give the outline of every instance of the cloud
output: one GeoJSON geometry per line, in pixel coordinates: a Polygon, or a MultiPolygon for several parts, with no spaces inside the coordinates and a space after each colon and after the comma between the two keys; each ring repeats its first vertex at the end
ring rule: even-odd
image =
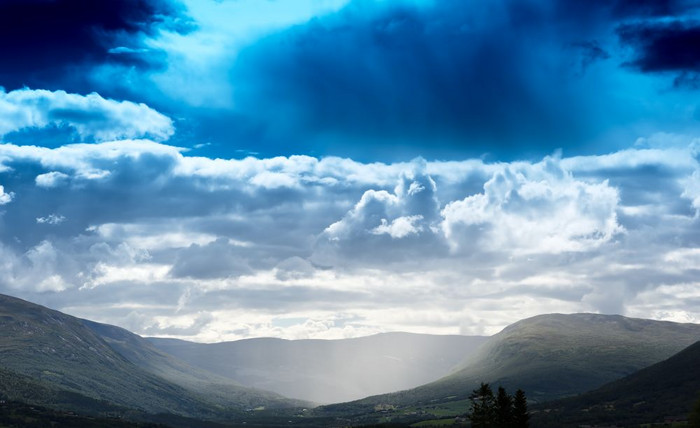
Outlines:
{"type": "Polygon", "coordinates": [[[143,47],[144,37],[154,35],[159,31],[187,32],[193,26],[181,5],[167,0],[128,0],[116,2],[86,2],[79,0],[30,0],[26,1],[11,0],[0,2],[0,54],[3,59],[3,69],[0,73],[0,84],[12,88],[27,86],[54,87],[58,81],[75,85],[83,82],[85,75],[79,68],[102,62],[112,62],[133,67],[154,66],[153,61],[157,56],[153,52],[126,55],[110,53],[113,49],[129,49],[136,51],[143,47]]]}
{"type": "Polygon", "coordinates": [[[425,168],[425,162],[419,160],[411,166],[413,170],[404,172],[392,192],[384,190],[367,190],[353,208],[344,215],[342,219],[328,226],[318,238],[313,260],[321,264],[345,264],[358,258],[370,264],[381,263],[394,259],[402,260],[414,252],[411,248],[418,247],[439,247],[440,243],[433,232],[438,227],[440,203],[436,196],[437,188],[435,181],[423,172],[425,168]]]}
{"type": "Polygon", "coordinates": [[[15,195],[11,192],[7,193],[2,185],[0,185],[0,205],[2,205],[7,204],[11,202],[14,196],[15,195]]]}
{"type": "MultiPolygon", "coordinates": [[[[239,157],[243,152],[265,157],[296,154],[348,156],[363,160],[404,160],[419,156],[438,159],[487,155],[486,159],[537,159],[563,146],[567,154],[588,154],[624,148],[627,142],[656,131],[695,132],[699,128],[693,91],[698,85],[698,73],[693,71],[691,47],[699,9],[688,1],[592,1],[579,4],[560,0],[497,0],[490,3],[340,0],[329,2],[306,1],[292,11],[281,2],[211,2],[151,0],[128,0],[116,5],[93,5],[80,9],[77,0],[13,2],[0,5],[0,16],[9,21],[0,47],[12,61],[0,74],[0,85],[13,89],[26,86],[86,93],[95,91],[106,97],[143,102],[177,120],[179,132],[170,141],[209,157],[239,157]],[[55,27],[55,22],[72,23],[70,31],[55,27]],[[43,16],[61,17],[49,23],[43,16]],[[260,6],[270,12],[260,15],[260,6]]],[[[44,134],[55,141],[72,137],[61,127],[44,134]]],[[[35,144],[40,138],[13,136],[13,142],[35,144]]],[[[278,186],[285,177],[270,172],[267,183],[278,186]]]]}
{"type": "Polygon", "coordinates": [[[420,215],[415,215],[413,216],[404,216],[396,218],[389,224],[385,218],[381,218],[381,224],[369,232],[378,235],[386,234],[397,239],[410,235],[419,233],[423,228],[418,223],[424,218],[420,215]]]}
{"type": "MultiPolygon", "coordinates": [[[[693,16],[694,8],[682,1],[610,2],[514,1],[479,2],[377,2],[355,1],[339,11],[266,36],[242,50],[236,58],[231,75],[236,122],[263,142],[280,148],[290,139],[305,150],[336,154],[341,141],[343,154],[385,159],[420,155],[444,158],[456,152],[473,156],[488,153],[500,159],[545,154],[563,146],[570,152],[586,152],[604,141],[606,147],[624,147],[610,133],[637,138],[642,131],[638,121],[660,121],[660,113],[679,102],[679,97],[660,93],[650,80],[638,79],[638,70],[646,71],[648,67],[680,67],[686,71],[692,60],[693,20],[680,25],[655,24],[660,18],[693,16]],[[641,92],[660,100],[658,106],[642,105],[637,100],[641,92]],[[635,68],[626,67],[630,46],[637,57],[631,60],[635,68]],[[597,87],[596,94],[590,94],[589,87],[597,87]]],[[[682,123],[697,128],[694,120],[684,117],[682,123]]],[[[686,106],[695,106],[689,97],[680,101],[686,106]]]]}
{"type": "Polygon", "coordinates": [[[9,92],[0,89],[0,136],[5,136],[9,133],[52,126],[73,128],[82,140],[102,141],[129,138],[147,137],[157,140],[166,140],[175,132],[171,119],[144,105],[125,101],[118,101],[102,98],[99,94],[93,93],[85,96],[58,91],[21,89],[9,92]]]}
{"type": "Polygon", "coordinates": [[[696,254],[700,244],[697,210],[699,165],[691,138],[658,134],[659,148],[634,148],[599,156],[550,156],[536,162],[432,161],[365,163],[350,159],[301,156],[223,160],[199,157],[172,146],[145,140],[47,147],[0,144],[0,178],[4,195],[15,194],[0,210],[0,290],[79,315],[134,328],[142,334],[165,334],[210,341],[269,334],[285,337],[334,337],[386,330],[450,333],[462,331],[494,332],[509,322],[537,313],[559,311],[596,311],[638,314],[642,311],[676,319],[700,316],[693,296],[682,303],[668,297],[675,290],[693,290],[684,284],[697,284],[696,254]],[[278,323],[280,316],[303,320],[286,327],[278,323]]]}
{"type": "MultiPolygon", "coordinates": [[[[536,56],[547,65],[538,67],[539,72],[556,69],[541,52],[530,50],[512,30],[504,31],[510,24],[500,14],[499,6],[489,5],[477,10],[461,3],[441,2],[429,7],[413,7],[401,2],[385,3],[379,6],[366,2],[354,2],[336,15],[320,18],[264,39],[239,54],[234,70],[234,81],[240,89],[236,93],[236,102],[243,112],[266,113],[265,123],[269,133],[287,133],[304,138],[313,138],[313,134],[335,139],[370,140],[375,144],[389,144],[393,148],[396,141],[430,139],[432,145],[445,149],[458,144],[464,149],[474,147],[473,153],[496,150],[515,145],[515,138],[552,137],[575,124],[554,109],[554,99],[561,103],[568,97],[564,92],[537,94],[538,71],[527,69],[536,56]],[[275,70],[289,70],[281,78],[275,70]]],[[[552,74],[551,84],[557,85],[562,79],[552,74]]]]}
{"type": "Polygon", "coordinates": [[[538,164],[532,165],[525,164],[509,166],[495,175],[484,184],[484,192],[447,204],[442,212],[445,219],[442,225],[445,234],[453,249],[467,251],[511,251],[529,253],[560,253],[570,251],[586,251],[606,243],[623,230],[617,219],[619,192],[606,181],[593,183],[576,180],[570,172],[563,169],[557,158],[548,158],[538,164]]]}
{"type": "Polygon", "coordinates": [[[45,217],[38,217],[37,216],[36,221],[38,224],[42,224],[57,225],[65,221],[66,219],[64,216],[55,214],[51,214],[45,217]]]}
{"type": "Polygon", "coordinates": [[[247,264],[241,253],[241,249],[229,243],[227,239],[220,239],[203,246],[193,244],[185,250],[179,251],[171,269],[170,274],[175,277],[198,278],[202,279],[211,278],[218,278],[244,275],[253,272],[247,264]]]}
{"type": "Polygon", "coordinates": [[[71,257],[60,252],[50,240],[44,240],[22,253],[18,252],[4,245],[0,245],[0,254],[4,258],[3,272],[0,276],[0,283],[6,291],[12,294],[31,292],[60,292],[70,289],[71,285],[65,280],[67,273],[74,269],[75,264],[71,257]]]}
{"type": "Polygon", "coordinates": [[[59,186],[64,183],[69,179],[69,176],[65,174],[60,172],[54,171],[38,175],[35,180],[37,186],[47,188],[51,188],[59,186]]]}
{"type": "Polygon", "coordinates": [[[282,281],[302,279],[312,277],[315,271],[315,267],[307,260],[297,256],[296,256],[283,260],[275,266],[275,274],[276,278],[282,281]]]}
{"type": "Polygon", "coordinates": [[[669,22],[646,22],[622,25],[617,31],[622,43],[632,47],[634,51],[634,57],[626,64],[646,73],[672,72],[678,75],[675,81],[677,86],[687,85],[696,89],[697,77],[700,72],[700,55],[696,48],[700,41],[700,20],[674,20],[669,22]]]}
{"type": "Polygon", "coordinates": [[[603,49],[597,41],[586,41],[584,42],[576,42],[571,44],[571,48],[580,52],[580,72],[582,76],[588,68],[596,62],[609,59],[611,56],[607,51],[603,49]]]}

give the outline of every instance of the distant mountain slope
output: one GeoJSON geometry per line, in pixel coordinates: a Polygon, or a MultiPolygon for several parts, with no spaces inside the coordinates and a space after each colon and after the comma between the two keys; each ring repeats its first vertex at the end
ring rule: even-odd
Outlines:
{"type": "Polygon", "coordinates": [[[158,349],[147,340],[122,328],[86,320],[82,320],[83,324],[95,332],[103,339],[116,351],[130,362],[152,374],[203,395],[207,400],[222,406],[229,406],[233,403],[244,408],[255,408],[259,406],[281,408],[313,406],[312,403],[288,399],[280,395],[267,391],[253,389],[242,385],[229,378],[192,366],[158,349]]]}
{"type": "MultiPolygon", "coordinates": [[[[10,381],[0,384],[0,394],[6,396],[38,404],[56,405],[56,401],[66,404],[87,399],[91,406],[96,402],[107,402],[116,405],[150,413],[170,413],[178,415],[214,418],[242,410],[249,403],[226,402],[210,400],[210,396],[167,380],[157,375],[158,371],[144,362],[140,368],[116,350],[82,320],[12,297],[0,295],[0,366],[5,379],[10,381]]],[[[185,363],[178,363],[163,356],[162,361],[168,361],[162,373],[175,373],[185,367],[185,363]]],[[[123,346],[120,350],[128,357],[136,360],[135,354],[141,353],[144,361],[149,358],[136,347],[123,346]]],[[[270,402],[269,397],[273,394],[257,394],[251,391],[245,394],[248,398],[256,398],[259,406],[270,402]]],[[[107,338],[114,343],[115,338],[107,338]]]]}
{"type": "Polygon", "coordinates": [[[435,380],[445,375],[466,356],[475,351],[488,338],[477,336],[442,336],[401,333],[388,333],[366,337],[341,340],[301,340],[293,341],[267,338],[210,344],[201,344],[170,339],[149,339],[156,347],[193,365],[235,380],[245,385],[273,391],[292,397],[327,403],[355,399],[374,394],[409,388],[435,380]]]}
{"type": "Polygon", "coordinates": [[[494,336],[461,364],[459,370],[440,380],[411,390],[371,397],[355,402],[325,407],[328,412],[371,412],[376,404],[392,404],[405,407],[413,404],[463,399],[482,381],[504,386],[511,391],[521,387],[531,400],[544,401],[569,396],[593,389],[667,358],[700,339],[700,325],[636,319],[610,315],[582,314],[565,315],[555,314],[533,317],[513,324],[494,336]]]}
{"type": "Polygon", "coordinates": [[[574,427],[584,423],[589,424],[623,424],[627,426],[635,426],[642,423],[661,422],[667,417],[688,415],[694,402],[700,397],[700,342],[696,342],[670,358],[579,396],[543,404],[535,408],[536,412],[533,416],[537,427],[574,427]]]}

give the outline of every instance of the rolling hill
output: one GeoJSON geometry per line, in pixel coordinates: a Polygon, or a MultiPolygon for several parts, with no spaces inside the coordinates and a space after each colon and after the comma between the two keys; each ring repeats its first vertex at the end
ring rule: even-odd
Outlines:
{"type": "Polygon", "coordinates": [[[635,426],[643,423],[662,422],[669,417],[682,417],[688,415],[692,406],[700,397],[700,342],[696,342],[668,359],[641,370],[623,378],[607,384],[595,390],[573,397],[543,404],[534,408],[534,419],[538,427],[575,427],[581,424],[623,424],[627,426],[635,426]]]}
{"type": "Polygon", "coordinates": [[[158,349],[145,339],[120,327],[82,320],[85,325],[96,333],[116,351],[132,363],[142,369],[161,378],[200,394],[209,402],[214,403],[218,406],[229,406],[233,403],[240,408],[246,408],[271,407],[276,408],[309,407],[315,404],[299,400],[288,399],[278,394],[268,391],[246,387],[233,380],[193,366],[158,349]]]}
{"type": "Polygon", "coordinates": [[[93,323],[9,296],[0,295],[0,365],[4,382],[0,383],[0,396],[38,404],[83,410],[124,408],[147,413],[167,413],[176,415],[215,419],[236,414],[251,406],[291,407],[297,403],[274,394],[241,387],[230,381],[188,366],[154,349],[144,340],[122,329],[93,323]]]}
{"type": "Polygon", "coordinates": [[[479,336],[443,336],[402,333],[385,333],[361,338],[337,340],[298,340],[294,341],[268,338],[244,340],[211,344],[201,344],[171,339],[148,339],[159,349],[192,365],[227,377],[247,386],[270,390],[291,397],[325,403],[352,400],[375,394],[410,388],[435,380],[449,373],[463,358],[476,350],[488,338],[479,336]]]}
{"type": "Polygon", "coordinates": [[[540,402],[574,395],[597,388],[606,383],[623,377],[667,358],[700,339],[700,325],[627,318],[613,315],[579,314],[565,315],[553,314],[533,317],[511,325],[492,337],[473,354],[462,362],[455,372],[437,381],[414,389],[371,397],[353,402],[326,406],[318,411],[330,414],[370,414],[379,405],[401,408],[464,399],[481,381],[503,386],[511,391],[520,388],[526,391],[529,399],[540,402]]]}

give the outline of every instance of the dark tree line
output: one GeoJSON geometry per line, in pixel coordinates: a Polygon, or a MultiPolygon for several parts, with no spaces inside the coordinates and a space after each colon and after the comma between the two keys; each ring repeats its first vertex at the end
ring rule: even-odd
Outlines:
{"type": "Polygon", "coordinates": [[[700,428],[700,398],[698,398],[693,407],[689,416],[689,420],[688,427],[691,428],[700,428]]]}
{"type": "Polygon", "coordinates": [[[471,409],[467,416],[471,423],[473,428],[529,428],[529,417],[526,397],[523,391],[518,389],[514,396],[509,395],[503,387],[499,387],[495,397],[491,388],[488,383],[482,383],[480,387],[476,389],[470,394],[469,399],[471,403],[471,409]]]}

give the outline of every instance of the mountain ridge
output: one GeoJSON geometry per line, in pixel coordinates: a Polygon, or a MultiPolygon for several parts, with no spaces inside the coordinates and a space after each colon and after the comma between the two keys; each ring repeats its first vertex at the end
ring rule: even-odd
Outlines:
{"type": "Polygon", "coordinates": [[[429,335],[414,333],[393,332],[355,338],[334,340],[314,339],[290,340],[275,338],[254,338],[237,341],[202,344],[173,339],[147,338],[159,349],[197,367],[225,376],[245,385],[274,391],[284,395],[319,402],[347,401],[343,398],[361,398],[376,392],[384,392],[418,385],[437,379],[446,374],[466,355],[476,350],[487,338],[481,336],[429,335]]]}
{"type": "Polygon", "coordinates": [[[670,357],[700,339],[700,325],[630,318],[619,315],[581,314],[543,314],[514,323],[492,337],[473,354],[462,361],[454,372],[436,381],[411,389],[369,397],[351,402],[328,405],[318,409],[319,413],[334,414],[373,414],[375,408],[391,406],[398,409],[467,399],[470,392],[483,382],[504,386],[508,390],[523,389],[533,402],[542,402],[588,391],[670,357]]]}
{"type": "MultiPolygon", "coordinates": [[[[0,394],[12,399],[19,398],[38,404],[54,404],[50,400],[62,400],[67,397],[73,397],[75,401],[88,401],[92,407],[99,401],[114,406],[153,414],[160,413],[207,418],[214,418],[243,411],[248,403],[221,399],[216,400],[201,390],[187,386],[186,382],[174,383],[134,363],[120,353],[103,337],[90,327],[96,328],[97,324],[10,296],[0,295],[0,329],[4,332],[0,341],[0,363],[5,377],[21,388],[12,388],[6,383],[0,385],[0,394]]],[[[257,392],[247,388],[235,387],[253,397],[257,406],[280,402],[290,407],[299,401],[287,400],[275,394],[257,392]]],[[[117,327],[108,326],[104,328],[117,333],[138,343],[138,336],[117,327]]],[[[175,373],[176,364],[166,368],[175,373]]],[[[221,385],[236,386],[231,382],[221,382],[221,385]]],[[[137,353],[144,350],[133,348],[137,353]]]]}
{"type": "MultiPolygon", "coordinates": [[[[313,339],[297,341],[273,338],[258,338],[204,345],[172,339],[143,338],[122,328],[80,319],[13,297],[0,295],[0,328],[4,333],[0,340],[0,397],[67,409],[138,414],[167,413],[171,415],[213,420],[252,421],[283,425],[295,417],[295,423],[322,426],[333,421],[372,423],[377,421],[408,422],[429,416],[431,411],[464,413],[465,398],[480,381],[526,391],[536,409],[543,409],[536,403],[548,401],[549,414],[563,417],[582,410],[569,403],[584,403],[590,417],[600,410],[607,416],[610,403],[621,409],[631,405],[643,410],[646,403],[659,402],[668,408],[681,409],[700,385],[700,325],[596,314],[544,314],[516,322],[492,337],[436,336],[394,332],[338,341],[313,339]],[[307,372],[293,364],[301,354],[309,367],[321,361],[318,367],[325,370],[336,366],[328,361],[331,349],[342,364],[355,363],[350,369],[365,369],[372,363],[380,373],[386,367],[410,367],[411,358],[420,363],[434,357],[435,349],[406,352],[403,346],[423,344],[420,348],[457,339],[470,353],[451,366],[455,369],[441,378],[418,387],[325,406],[306,413],[296,409],[307,402],[285,399],[274,393],[247,388],[222,375],[194,367],[163,350],[155,344],[212,351],[223,350],[226,358],[246,356],[236,364],[246,364],[246,358],[255,358],[262,366],[289,358],[291,362],[279,369],[303,377],[307,372]],[[683,404],[674,407],[668,396],[681,394],[653,388],[670,382],[669,388],[683,385],[683,404]],[[269,405],[271,410],[256,415],[245,411],[256,404],[269,405]],[[372,353],[348,354],[358,344],[371,345],[372,353]],[[651,391],[651,395],[639,398],[637,391],[651,391]],[[243,347],[231,354],[232,344],[243,347]]],[[[646,413],[659,415],[658,406],[646,413]]],[[[591,421],[583,418],[575,423],[591,421]]]]}

